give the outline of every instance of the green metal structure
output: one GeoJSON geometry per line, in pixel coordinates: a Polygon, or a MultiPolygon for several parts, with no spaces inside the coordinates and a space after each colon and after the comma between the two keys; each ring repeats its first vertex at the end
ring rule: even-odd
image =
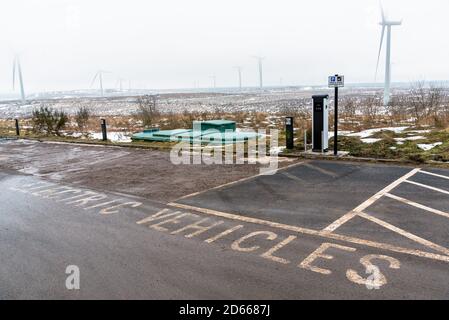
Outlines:
{"type": "Polygon", "coordinates": [[[183,141],[193,143],[222,144],[227,144],[239,142],[244,142],[258,137],[258,134],[254,132],[240,132],[236,130],[236,125],[235,121],[221,120],[212,120],[208,121],[193,121],[193,129],[181,129],[167,130],[151,129],[145,130],[141,133],[137,133],[132,136],[132,140],[139,141],[175,142],[179,142],[183,141]]]}

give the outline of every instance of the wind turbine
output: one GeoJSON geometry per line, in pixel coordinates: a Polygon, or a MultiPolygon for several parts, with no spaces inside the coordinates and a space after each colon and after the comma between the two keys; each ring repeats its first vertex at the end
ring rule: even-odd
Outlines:
{"type": "Polygon", "coordinates": [[[380,59],[385,32],[385,28],[387,30],[386,49],[385,77],[384,92],[384,106],[388,105],[390,100],[391,76],[391,26],[398,26],[402,25],[402,21],[396,21],[388,20],[385,14],[383,8],[381,4],[381,10],[382,22],[378,23],[382,26],[382,30],[379,50],[377,63],[376,70],[376,79],[377,75],[380,59]]]}
{"type": "Polygon", "coordinates": [[[21,93],[21,98],[22,104],[25,104],[26,103],[26,99],[25,94],[23,80],[21,67],[20,60],[18,55],[15,55],[13,63],[13,90],[15,90],[15,86],[16,70],[18,75],[21,93]]]}
{"type": "Polygon", "coordinates": [[[117,81],[118,87],[120,92],[123,91],[123,82],[126,80],[120,77],[117,79],[117,81]]]}
{"type": "Polygon", "coordinates": [[[209,77],[213,80],[213,88],[216,89],[216,75],[215,74],[209,77]]]}
{"type": "Polygon", "coordinates": [[[242,68],[243,67],[239,66],[234,67],[237,69],[238,74],[239,86],[239,90],[242,90],[242,68]]]}
{"type": "Polygon", "coordinates": [[[261,90],[263,87],[263,74],[262,61],[266,58],[264,57],[258,56],[254,56],[252,57],[258,60],[259,78],[259,86],[261,90]]]}
{"type": "Polygon", "coordinates": [[[99,79],[100,90],[102,98],[104,96],[103,83],[103,74],[106,73],[110,73],[110,72],[102,70],[99,70],[95,75],[91,83],[91,87],[92,87],[94,83],[97,78],[99,79]]]}
{"type": "Polygon", "coordinates": [[[200,84],[199,80],[194,80],[193,85],[194,89],[199,89],[200,85],[200,84]]]}

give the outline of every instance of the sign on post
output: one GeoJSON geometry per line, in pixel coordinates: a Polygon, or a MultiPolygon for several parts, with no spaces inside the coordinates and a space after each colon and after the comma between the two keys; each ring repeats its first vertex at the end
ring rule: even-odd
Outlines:
{"type": "Polygon", "coordinates": [[[328,80],[328,84],[330,88],[335,88],[344,87],[344,76],[336,75],[332,76],[329,76],[328,80]]]}
{"type": "Polygon", "coordinates": [[[343,87],[344,87],[344,76],[336,74],[337,75],[329,76],[328,81],[329,88],[335,88],[334,107],[334,155],[337,156],[338,154],[338,88],[343,87]]]}

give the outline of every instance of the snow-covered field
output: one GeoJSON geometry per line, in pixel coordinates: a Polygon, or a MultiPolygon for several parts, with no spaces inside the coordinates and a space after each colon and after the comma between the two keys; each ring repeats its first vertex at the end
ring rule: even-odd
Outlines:
{"type": "MultiPolygon", "coordinates": [[[[163,113],[181,113],[185,111],[194,112],[218,112],[230,113],[240,111],[245,111],[250,112],[257,111],[271,113],[288,110],[293,108],[298,110],[306,108],[311,108],[311,92],[302,90],[282,91],[275,91],[271,91],[244,93],[207,93],[185,94],[163,94],[158,96],[157,103],[158,110],[163,113]]],[[[43,104],[50,107],[63,110],[72,116],[77,111],[80,106],[88,107],[92,113],[98,116],[130,115],[138,111],[138,106],[137,97],[118,97],[96,98],[90,97],[84,98],[80,98],[37,100],[31,101],[26,105],[19,105],[18,102],[0,102],[0,118],[6,119],[19,117],[29,117],[34,109],[43,104]]]]}

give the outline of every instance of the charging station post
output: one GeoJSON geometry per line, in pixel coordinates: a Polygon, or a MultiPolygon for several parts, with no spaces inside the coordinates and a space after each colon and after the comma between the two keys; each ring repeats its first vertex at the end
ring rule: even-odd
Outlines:
{"type": "Polygon", "coordinates": [[[329,95],[312,95],[313,102],[312,111],[312,143],[313,147],[311,151],[323,153],[328,151],[328,103],[329,95]]]}
{"type": "Polygon", "coordinates": [[[286,148],[290,150],[294,148],[294,118],[292,117],[286,117],[285,120],[285,124],[286,144],[286,148]]]}

